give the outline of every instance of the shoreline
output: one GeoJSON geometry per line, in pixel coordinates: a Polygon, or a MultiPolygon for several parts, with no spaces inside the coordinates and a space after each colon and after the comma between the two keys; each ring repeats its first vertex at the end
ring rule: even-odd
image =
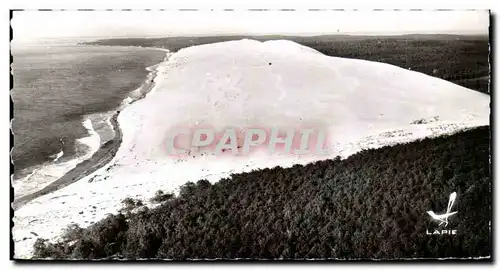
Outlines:
{"type": "Polygon", "coordinates": [[[168,60],[170,55],[168,50],[160,48],[154,48],[166,52],[166,55],[162,61],[155,65],[146,68],[149,72],[144,83],[138,88],[130,92],[128,96],[124,99],[122,104],[118,107],[109,120],[115,133],[113,138],[100,146],[98,150],[89,158],[78,163],[75,167],[53,182],[38,191],[25,195],[14,200],[11,204],[12,209],[15,211],[17,210],[27,203],[41,196],[46,195],[74,183],[95,172],[113,160],[121,145],[123,135],[118,121],[118,117],[121,111],[126,107],[141,99],[145,98],[150,91],[156,86],[154,81],[157,75],[158,70],[157,69],[158,65],[168,60]],[[139,96],[135,98],[131,97],[130,94],[138,90],[140,92],[139,96]]]}
{"type": "MultiPolygon", "coordinates": [[[[44,162],[44,163],[26,168],[25,171],[32,170],[29,173],[22,176],[23,170],[19,171],[17,177],[13,175],[11,179],[14,190],[14,200],[36,192],[42,189],[47,185],[57,180],[76,167],[80,163],[92,157],[99,149],[104,137],[106,141],[114,137],[114,130],[111,136],[97,132],[94,128],[93,123],[97,123],[102,121],[94,119],[95,114],[83,116],[82,126],[87,130],[87,136],[76,139],[74,144],[75,154],[66,157],[63,149],[56,155],[52,156],[53,160],[44,162]],[[79,153],[79,147],[85,147],[89,149],[79,153]],[[65,159],[60,162],[56,161],[62,157],[65,159]]],[[[102,113],[108,119],[112,117],[112,112],[102,113]]],[[[113,129],[110,122],[107,128],[113,129]]]]}
{"type": "MultiPolygon", "coordinates": [[[[15,214],[13,233],[17,258],[32,256],[36,239],[43,238],[55,243],[62,236],[67,225],[74,223],[83,228],[90,226],[104,219],[109,213],[116,214],[123,206],[122,200],[129,197],[139,199],[149,208],[157,207],[149,199],[153,197],[155,191],[160,190],[179,194],[181,185],[189,181],[195,182],[203,178],[214,183],[235,174],[279,166],[286,168],[298,164],[308,164],[316,161],[315,158],[307,159],[293,156],[275,157],[264,154],[242,159],[224,160],[209,156],[182,160],[163,159],[154,151],[158,149],[156,142],[160,142],[166,124],[170,125],[177,120],[177,113],[190,112],[192,107],[183,108],[184,104],[194,101],[203,101],[205,96],[188,93],[186,97],[182,96],[186,89],[197,89],[196,85],[183,85],[199,75],[204,75],[197,62],[193,62],[193,73],[190,72],[188,58],[183,75],[176,71],[176,60],[182,61],[184,56],[180,53],[157,68],[158,73],[155,79],[156,86],[149,92],[150,97],[123,111],[118,118],[123,136],[120,148],[114,159],[98,171],[75,183],[29,203],[15,214]],[[179,92],[175,99],[171,97],[179,92]]],[[[411,132],[397,130],[376,136],[380,127],[401,125],[408,126],[410,121],[426,117],[430,113],[416,114],[417,118],[412,117],[383,121],[360,119],[353,122],[341,115],[338,121],[330,120],[329,127],[347,140],[354,140],[349,146],[340,139],[339,148],[346,149],[345,154],[349,154],[369,148],[379,147],[397,140],[420,138],[427,133],[439,132],[454,129],[456,125],[442,126],[433,122],[429,125],[411,126],[411,132]],[[361,139],[368,136],[362,143],[357,143],[357,138],[361,139]],[[378,128],[369,129],[372,124],[378,128]]],[[[328,91],[330,79],[329,72],[325,72],[325,88],[322,84],[317,87],[328,91]]],[[[281,108],[277,108],[277,113],[289,110],[296,111],[297,107],[286,104],[281,108]]],[[[298,111],[296,116],[315,117],[315,113],[298,111]]],[[[267,85],[273,85],[275,78],[259,77],[267,85]]],[[[288,116],[281,119],[277,117],[267,122],[273,124],[277,121],[288,121],[288,116]]],[[[330,107],[339,104],[332,101],[325,110],[326,115],[330,115],[330,107]]],[[[180,121],[191,121],[198,120],[196,114],[180,121]]],[[[257,96],[253,103],[259,105],[262,101],[262,97],[257,96]]],[[[247,87],[252,90],[258,88],[250,81],[247,87]]],[[[220,54],[232,56],[230,51],[220,50],[220,54]]],[[[230,67],[230,56],[227,64],[223,62],[222,69],[230,67]]],[[[299,99],[308,94],[299,92],[295,98],[299,99]]],[[[247,74],[249,70],[241,68],[242,76],[247,74]]],[[[206,113],[206,108],[200,107],[197,112],[206,113]]],[[[448,115],[447,109],[435,113],[448,115]]],[[[261,94],[266,95],[269,90],[263,89],[261,94]]],[[[247,111],[253,113],[253,108],[249,106],[247,111]]],[[[367,83],[367,90],[373,86],[367,83]]],[[[272,115],[272,111],[262,115],[272,115]]],[[[238,55],[241,50],[234,50],[238,55]]],[[[370,116],[379,112],[375,110],[370,116]]],[[[207,67],[212,68],[211,62],[207,67]]],[[[235,112],[241,111],[236,107],[235,112]]],[[[355,66],[363,71],[362,67],[355,66]]],[[[358,76],[364,77],[362,73],[358,76]]]]}

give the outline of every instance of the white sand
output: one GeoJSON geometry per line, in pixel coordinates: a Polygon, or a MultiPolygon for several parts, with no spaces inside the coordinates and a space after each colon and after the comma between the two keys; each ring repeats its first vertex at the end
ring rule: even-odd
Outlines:
{"type": "Polygon", "coordinates": [[[31,232],[43,238],[56,239],[68,224],[76,223],[86,227],[121,208],[121,200],[127,197],[141,198],[146,202],[159,189],[176,191],[181,184],[205,178],[214,182],[233,173],[280,165],[285,167],[340,155],[346,157],[364,148],[375,148],[400,142],[412,141],[420,138],[456,132],[465,128],[489,124],[489,96],[430,76],[386,64],[325,56],[311,49],[289,41],[260,42],[249,40],[240,40],[185,48],[171,56],[169,60],[157,66],[158,75],[155,79],[155,87],[145,99],[140,100],[125,108],[118,117],[123,133],[123,142],[115,158],[107,165],[79,181],[55,192],[35,199],[15,212],[13,232],[16,258],[29,257],[36,237],[31,232]],[[241,127],[295,127],[311,125],[328,129],[329,138],[335,151],[330,157],[281,155],[270,156],[267,152],[259,152],[249,156],[228,157],[202,156],[178,159],[167,156],[165,142],[167,131],[176,126],[194,127],[196,123],[218,127],[236,126],[241,127]],[[428,119],[425,124],[410,124],[417,119],[428,119]]]}

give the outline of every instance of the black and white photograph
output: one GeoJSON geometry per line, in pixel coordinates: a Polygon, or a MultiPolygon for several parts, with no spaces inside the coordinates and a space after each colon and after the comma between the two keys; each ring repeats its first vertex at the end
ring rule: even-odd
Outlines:
{"type": "Polygon", "coordinates": [[[18,9],[10,11],[10,125],[11,259],[17,261],[195,261],[428,261],[492,261],[493,247],[492,122],[492,13],[488,10],[335,10],[225,9],[105,10],[18,9]]]}

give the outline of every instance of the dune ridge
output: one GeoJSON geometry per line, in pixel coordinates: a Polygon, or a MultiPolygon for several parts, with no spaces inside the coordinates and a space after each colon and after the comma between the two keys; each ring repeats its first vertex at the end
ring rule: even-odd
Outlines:
{"type": "Polygon", "coordinates": [[[158,189],[176,191],[183,183],[205,179],[214,182],[229,174],[274,166],[286,167],[339,156],[346,157],[365,148],[373,148],[456,132],[468,128],[489,124],[489,96],[436,78],[390,65],[367,61],[326,56],[314,50],[290,41],[267,41],[240,40],[189,47],[180,50],[158,65],[153,89],[146,97],[123,109],[117,118],[123,135],[121,144],[114,158],[102,168],[73,184],[34,200],[17,210],[14,217],[15,225],[13,231],[15,242],[16,257],[29,256],[35,238],[29,233],[35,231],[39,237],[55,239],[67,225],[73,222],[84,227],[121,208],[121,202],[126,196],[148,200],[158,189]],[[294,127],[298,125],[311,125],[326,128],[335,151],[329,156],[316,156],[270,155],[258,152],[252,155],[226,158],[207,155],[174,159],[165,155],[164,140],[169,130],[177,126],[195,127],[199,125],[228,126],[294,127]]]}

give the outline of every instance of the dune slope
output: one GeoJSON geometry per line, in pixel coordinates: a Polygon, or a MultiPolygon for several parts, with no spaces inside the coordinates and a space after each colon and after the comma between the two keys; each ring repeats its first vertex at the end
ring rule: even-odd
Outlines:
{"type": "Polygon", "coordinates": [[[204,178],[213,182],[232,173],[279,165],[286,167],[341,155],[345,157],[364,148],[375,148],[396,143],[411,141],[424,137],[456,132],[465,128],[489,124],[489,96],[442,80],[387,64],[326,56],[310,48],[288,41],[266,41],[241,40],[189,47],[181,50],[159,65],[154,89],[143,99],[124,109],[118,117],[123,133],[123,141],[114,159],[106,166],[76,183],[32,201],[15,212],[14,236],[16,257],[29,256],[35,236],[53,239],[71,222],[86,226],[121,208],[121,200],[127,197],[150,198],[158,190],[175,190],[184,183],[204,178]],[[249,156],[221,157],[210,155],[198,155],[176,158],[166,155],[165,139],[168,133],[173,127],[193,127],[197,126],[226,127],[292,127],[313,126],[328,130],[328,139],[334,151],[328,156],[270,155],[266,152],[256,152],[249,156]]]}

